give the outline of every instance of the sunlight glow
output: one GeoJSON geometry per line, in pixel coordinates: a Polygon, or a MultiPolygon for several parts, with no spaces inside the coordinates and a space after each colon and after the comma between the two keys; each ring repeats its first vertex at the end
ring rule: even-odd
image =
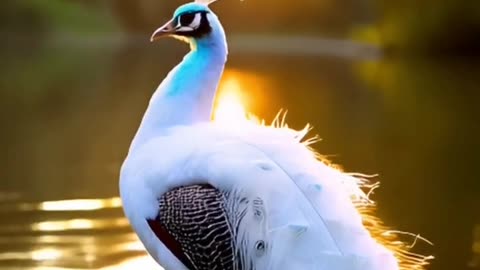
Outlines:
{"type": "Polygon", "coordinates": [[[229,125],[234,124],[236,125],[247,120],[247,114],[243,104],[241,96],[242,88],[240,82],[237,77],[233,76],[229,76],[222,84],[220,87],[219,96],[217,100],[217,104],[214,116],[215,121],[220,123],[229,125]]]}

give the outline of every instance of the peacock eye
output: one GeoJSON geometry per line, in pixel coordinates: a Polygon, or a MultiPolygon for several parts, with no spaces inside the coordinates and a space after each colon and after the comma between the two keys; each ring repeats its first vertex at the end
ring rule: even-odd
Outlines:
{"type": "Polygon", "coordinates": [[[257,256],[262,256],[264,254],[266,247],[266,245],[264,241],[262,240],[260,240],[256,242],[255,247],[255,252],[257,256]]]}
{"type": "Polygon", "coordinates": [[[196,15],[195,13],[187,13],[179,16],[179,21],[181,26],[190,26],[194,20],[196,15]]]}

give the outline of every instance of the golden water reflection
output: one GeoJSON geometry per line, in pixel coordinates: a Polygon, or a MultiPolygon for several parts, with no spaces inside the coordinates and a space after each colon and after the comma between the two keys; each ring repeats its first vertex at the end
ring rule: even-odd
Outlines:
{"type": "Polygon", "coordinates": [[[121,207],[121,201],[119,197],[112,197],[114,198],[100,199],[80,199],[70,200],[48,201],[37,203],[22,203],[17,205],[16,210],[25,211],[32,211],[36,210],[47,211],[89,211],[121,207]]]}
{"type": "Polygon", "coordinates": [[[56,221],[47,221],[35,223],[31,226],[32,231],[48,232],[55,231],[78,230],[104,229],[115,227],[124,227],[128,226],[128,221],[123,218],[115,218],[111,219],[76,219],[56,221]]]}
{"type": "Polygon", "coordinates": [[[61,270],[84,269],[160,269],[153,260],[146,256],[143,245],[139,242],[137,237],[131,230],[128,222],[122,214],[120,197],[100,199],[82,199],[36,202],[11,202],[1,205],[0,218],[3,222],[0,227],[0,270],[17,269],[20,265],[23,269],[32,270],[61,270]]]}
{"type": "Polygon", "coordinates": [[[142,269],[149,269],[153,270],[157,269],[159,270],[163,269],[155,263],[155,261],[151,258],[147,256],[140,256],[142,257],[137,257],[126,260],[118,264],[104,268],[101,269],[104,270],[123,270],[142,269]]]}

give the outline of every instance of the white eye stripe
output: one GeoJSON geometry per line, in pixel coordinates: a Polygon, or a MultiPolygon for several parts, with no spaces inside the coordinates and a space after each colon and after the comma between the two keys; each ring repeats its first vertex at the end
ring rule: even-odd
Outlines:
{"type": "Polygon", "coordinates": [[[194,29],[196,29],[200,26],[202,17],[202,14],[198,13],[194,15],[196,16],[195,17],[194,19],[190,24],[189,26],[194,29]]]}

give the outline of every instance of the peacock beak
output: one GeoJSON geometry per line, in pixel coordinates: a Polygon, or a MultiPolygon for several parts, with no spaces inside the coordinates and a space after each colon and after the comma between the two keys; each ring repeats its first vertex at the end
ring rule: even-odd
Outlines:
{"type": "Polygon", "coordinates": [[[161,38],[175,33],[175,28],[174,19],[172,19],[164,25],[156,30],[152,35],[150,41],[152,42],[157,40],[161,38]]]}

